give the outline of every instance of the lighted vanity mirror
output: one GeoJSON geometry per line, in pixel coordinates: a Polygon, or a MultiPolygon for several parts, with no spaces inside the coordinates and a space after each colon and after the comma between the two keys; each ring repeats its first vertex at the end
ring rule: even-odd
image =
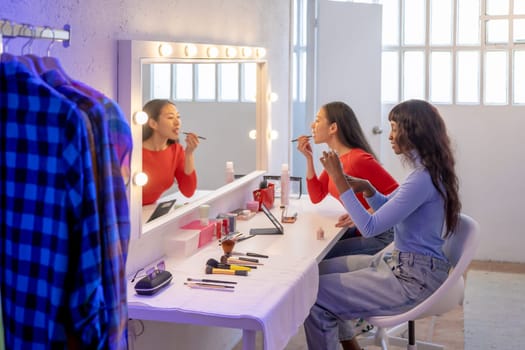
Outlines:
{"type": "MultiPolygon", "coordinates": [[[[237,174],[246,174],[256,169],[256,140],[252,132],[256,130],[256,62],[226,62],[208,60],[204,63],[198,62],[183,62],[176,60],[165,59],[161,61],[144,62],[142,66],[142,98],[143,104],[153,99],[169,99],[175,102],[181,117],[183,131],[196,133],[203,138],[195,152],[195,165],[198,177],[198,197],[202,193],[215,190],[225,184],[224,168],[227,161],[232,161],[237,174]]],[[[178,186],[174,185],[167,195],[173,193],[178,186]]],[[[185,136],[181,134],[180,140],[183,147],[185,136]]]]}
{"type": "MultiPolygon", "coordinates": [[[[225,161],[233,161],[236,173],[247,174],[253,171],[267,169],[268,159],[268,137],[249,138],[249,131],[256,129],[256,135],[268,135],[268,108],[267,66],[264,56],[264,49],[256,47],[147,41],[121,40],[119,44],[118,79],[118,101],[125,114],[129,116],[134,142],[131,168],[133,181],[129,185],[129,198],[132,239],[151,231],[156,225],[155,221],[165,222],[186,214],[198,205],[214,198],[225,183],[225,161]],[[156,205],[142,207],[142,192],[139,181],[142,169],[142,126],[135,117],[145,103],[154,98],[167,98],[175,102],[181,116],[183,131],[196,133],[204,137],[195,153],[198,188],[193,198],[187,198],[178,193],[175,186],[166,193],[166,199],[177,198],[176,205],[185,204],[183,208],[172,209],[160,218],[146,224],[156,205]]],[[[181,142],[184,146],[184,135],[180,135],[181,142]]],[[[229,184],[228,190],[236,185],[229,184]]]]}

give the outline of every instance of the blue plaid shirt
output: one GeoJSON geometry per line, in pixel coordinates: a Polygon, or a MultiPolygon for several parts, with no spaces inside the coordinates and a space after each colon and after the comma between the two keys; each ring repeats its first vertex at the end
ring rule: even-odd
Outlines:
{"type": "Polygon", "coordinates": [[[106,112],[106,107],[88,95],[68,83],[58,71],[51,70],[42,74],[42,79],[69,99],[77,104],[80,109],[86,113],[90,120],[95,141],[97,179],[99,191],[98,196],[98,207],[101,214],[100,219],[102,255],[102,279],[104,295],[109,318],[109,326],[107,330],[109,339],[106,349],[127,349],[127,287],[125,275],[125,266],[130,232],[126,188],[121,174],[120,165],[110,136],[116,133],[110,134],[109,121],[116,118],[110,119],[106,112]]]}
{"type": "Polygon", "coordinates": [[[55,349],[66,348],[66,333],[77,334],[83,346],[95,349],[107,343],[108,314],[105,303],[101,272],[102,255],[99,231],[100,227],[92,165],[84,122],[75,106],[45,84],[19,63],[11,61],[0,64],[0,234],[0,281],[5,333],[6,349],[55,349]]]}

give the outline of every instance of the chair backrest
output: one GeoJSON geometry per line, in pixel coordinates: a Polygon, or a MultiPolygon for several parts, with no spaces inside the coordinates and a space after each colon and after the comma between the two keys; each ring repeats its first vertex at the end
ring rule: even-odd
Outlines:
{"type": "Polygon", "coordinates": [[[414,320],[433,315],[438,315],[451,310],[462,303],[464,292],[464,282],[463,275],[474,257],[479,241],[479,226],[476,221],[464,214],[461,214],[459,223],[454,233],[446,239],[443,248],[445,254],[453,266],[453,268],[446,280],[431,296],[413,308],[402,314],[391,316],[378,316],[368,319],[371,323],[383,327],[390,327],[398,324],[403,321],[414,320]]]}
{"type": "Polygon", "coordinates": [[[443,246],[443,250],[445,255],[454,268],[449,279],[454,278],[458,275],[463,275],[472,260],[473,259],[479,243],[479,226],[477,222],[470,217],[464,214],[461,214],[458,226],[453,234],[446,239],[443,246]]]}

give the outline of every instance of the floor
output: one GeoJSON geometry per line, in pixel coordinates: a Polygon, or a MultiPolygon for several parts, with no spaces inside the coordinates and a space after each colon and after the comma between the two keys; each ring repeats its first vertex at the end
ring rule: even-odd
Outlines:
{"type": "MultiPolygon", "coordinates": [[[[459,350],[464,349],[464,315],[462,306],[458,306],[457,308],[450,312],[437,318],[434,328],[434,332],[432,336],[432,341],[445,346],[445,349],[454,350],[459,350]]],[[[525,274],[525,264],[491,262],[473,261],[468,269],[495,272],[500,272],[525,274]]],[[[307,348],[305,341],[303,328],[292,338],[284,350],[306,350],[307,348]]],[[[427,339],[427,332],[430,325],[430,319],[424,319],[416,322],[416,338],[421,339],[427,339]]],[[[257,339],[257,349],[262,349],[262,343],[259,337],[257,339]]],[[[240,342],[233,350],[239,350],[243,347],[240,342]]],[[[366,350],[372,350],[379,349],[378,347],[370,346],[366,350]]],[[[392,349],[400,349],[393,346],[392,349]]],[[[512,324],[512,319],[508,321],[512,324]]]]}

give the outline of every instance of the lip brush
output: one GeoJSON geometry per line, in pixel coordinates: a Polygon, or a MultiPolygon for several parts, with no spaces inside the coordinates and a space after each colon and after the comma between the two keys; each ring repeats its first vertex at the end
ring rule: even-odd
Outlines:
{"type": "Polygon", "coordinates": [[[233,281],[229,281],[210,279],[201,279],[191,278],[187,278],[187,281],[197,282],[212,283],[218,283],[233,284],[237,284],[237,282],[233,281]]]}
{"type": "MultiPolygon", "coordinates": [[[[197,135],[197,138],[204,140],[207,140],[207,138],[202,136],[197,135]]],[[[185,135],[191,134],[188,132],[183,132],[184,136],[185,135]]]]}
{"type": "MultiPolygon", "coordinates": [[[[298,138],[291,140],[291,142],[296,142],[300,139],[298,138]]],[[[313,135],[309,135],[305,137],[310,138],[313,137],[311,136],[313,135]]]]}

